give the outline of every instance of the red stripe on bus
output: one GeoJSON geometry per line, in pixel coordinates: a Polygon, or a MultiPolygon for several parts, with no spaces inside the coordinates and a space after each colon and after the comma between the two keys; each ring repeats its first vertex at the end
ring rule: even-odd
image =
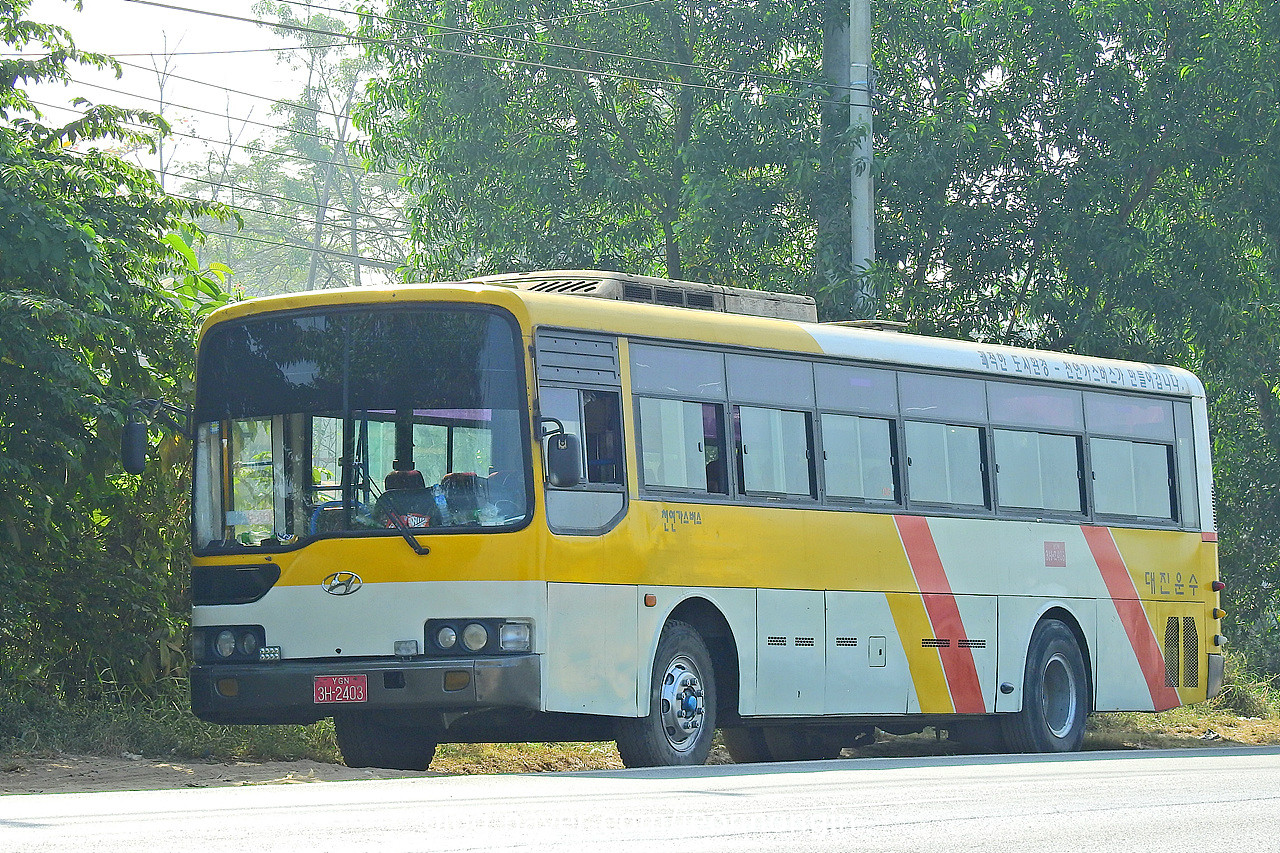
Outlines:
{"type": "Polygon", "coordinates": [[[1202,532],[1202,542],[1210,543],[1214,543],[1218,542],[1218,534],[1215,532],[1202,532]]]}
{"type": "Polygon", "coordinates": [[[957,713],[983,713],[987,710],[971,649],[959,645],[960,639],[967,639],[956,599],[952,591],[926,519],[912,516],[894,516],[915,579],[922,596],[936,638],[948,638],[951,642],[947,648],[937,648],[946,677],[954,708],[957,713]]]}
{"type": "Polygon", "coordinates": [[[1132,579],[1111,533],[1108,528],[1082,526],[1081,530],[1096,562],[1136,656],[1150,692],[1154,710],[1163,710],[1181,705],[1176,689],[1165,685],[1164,657],[1132,579]]]}

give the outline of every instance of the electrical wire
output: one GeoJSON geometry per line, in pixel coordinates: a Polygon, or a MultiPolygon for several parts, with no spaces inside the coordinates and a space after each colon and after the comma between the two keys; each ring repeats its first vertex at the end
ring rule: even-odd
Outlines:
{"type": "Polygon", "coordinates": [[[307,252],[316,252],[320,254],[336,257],[351,263],[359,262],[363,266],[375,267],[393,272],[398,269],[398,265],[388,262],[375,260],[344,252],[315,247],[310,245],[303,245],[271,240],[239,233],[229,233],[206,228],[201,231],[208,236],[217,236],[229,239],[243,240],[279,248],[289,248],[307,252]]]}
{"type": "Polygon", "coordinates": [[[714,69],[706,66],[657,57],[623,54],[584,47],[567,45],[551,42],[537,42],[514,36],[506,36],[471,28],[461,28],[438,23],[380,15],[369,12],[332,9],[301,0],[276,0],[281,3],[326,11],[338,14],[353,14],[365,19],[409,25],[426,36],[433,35],[426,30],[435,30],[452,35],[478,36],[514,43],[525,47],[552,48],[574,52],[593,57],[650,63],[696,71],[709,75],[717,74],[743,78],[753,82],[764,81],[787,83],[807,87],[851,90],[855,87],[840,87],[828,83],[725,69],[714,69]]]}
{"type": "Polygon", "coordinates": [[[379,45],[413,51],[495,62],[502,64],[565,72],[653,85],[661,87],[673,87],[735,95],[753,94],[762,97],[813,105],[849,106],[845,101],[758,91],[752,92],[681,80],[663,80],[618,72],[588,69],[577,67],[428,46],[408,41],[352,35],[298,25],[288,25],[224,13],[173,5],[152,0],[126,0],[126,2],[271,27],[309,34],[345,38],[354,44],[379,45]]]}
{"type": "MultiPolygon", "coordinates": [[[[269,193],[235,184],[220,183],[172,171],[163,171],[163,175],[178,180],[196,183],[216,188],[224,188],[232,192],[249,194],[258,197],[309,207],[320,208],[319,203],[269,193]]],[[[404,220],[372,213],[353,211],[347,208],[330,205],[327,210],[336,214],[355,215],[359,217],[372,219],[396,226],[408,227],[409,223],[404,220]]],[[[254,209],[257,212],[266,212],[254,209]]]]}
{"type": "MultiPolygon", "coordinates": [[[[228,93],[273,103],[281,103],[280,99],[273,98],[269,96],[244,91],[197,79],[183,76],[172,72],[165,71],[135,63],[120,61],[121,65],[147,72],[152,72],[162,76],[166,79],[178,80],[204,86],[228,93]]],[[[336,113],[326,110],[317,108],[310,110],[318,114],[336,118],[350,120],[351,116],[341,113],[336,113]]]]}
{"type": "MultiPolygon", "coordinates": [[[[71,82],[80,85],[118,95],[141,99],[160,105],[216,117],[286,133],[310,137],[326,142],[339,142],[335,138],[308,131],[283,126],[186,105],[150,96],[134,93],[73,78],[71,82]]],[[[350,116],[342,116],[349,120],[350,116]]]]}

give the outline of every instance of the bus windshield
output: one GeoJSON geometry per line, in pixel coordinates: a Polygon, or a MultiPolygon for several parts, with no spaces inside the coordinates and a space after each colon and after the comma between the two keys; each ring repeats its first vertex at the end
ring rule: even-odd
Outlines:
{"type": "Polygon", "coordinates": [[[283,548],[320,536],[502,530],[526,522],[530,503],[527,423],[518,330],[511,318],[495,310],[451,306],[293,313],[219,324],[206,335],[200,352],[196,398],[194,527],[196,551],[283,548]]]}

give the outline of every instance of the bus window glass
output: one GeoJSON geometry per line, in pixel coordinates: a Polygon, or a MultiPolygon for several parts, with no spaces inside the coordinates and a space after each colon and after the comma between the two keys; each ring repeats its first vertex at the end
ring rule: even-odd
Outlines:
{"type": "Polygon", "coordinates": [[[707,455],[708,449],[704,442],[703,404],[676,400],[639,398],[640,437],[643,475],[647,486],[703,491],[708,491],[707,455]]]}
{"type": "Polygon", "coordinates": [[[897,499],[893,475],[891,434],[892,422],[882,419],[823,413],[821,417],[822,438],[826,495],[835,498],[850,498],[872,501],[893,502],[897,499]]]}
{"type": "Polygon", "coordinates": [[[814,401],[814,388],[812,368],[809,362],[760,356],[729,354],[726,362],[730,398],[737,401],[798,408],[812,408],[814,401]]]}
{"type": "Polygon", "coordinates": [[[631,379],[633,392],[683,396],[692,399],[723,399],[725,395],[725,379],[724,358],[722,354],[693,349],[631,343],[629,350],[632,364],[631,379]]]}
{"type": "Polygon", "coordinates": [[[734,416],[740,481],[746,494],[776,494],[813,497],[810,457],[811,432],[808,413],[741,406],[734,408],[734,416]]]}
{"type": "Polygon", "coordinates": [[[983,422],[987,420],[985,383],[980,380],[928,374],[904,373],[899,376],[899,388],[903,415],[939,420],[983,422]]]}
{"type": "Polygon", "coordinates": [[[818,407],[827,410],[850,412],[864,412],[891,415],[896,414],[898,409],[898,396],[896,374],[892,371],[818,363],[814,367],[818,407]]]}
{"type": "Polygon", "coordinates": [[[1194,529],[1199,526],[1200,521],[1196,483],[1196,459],[1191,406],[1186,403],[1176,403],[1174,409],[1177,440],[1175,457],[1177,461],[1177,480],[1179,487],[1179,507],[1178,518],[1183,525],[1194,529]]]}
{"type": "Polygon", "coordinates": [[[499,526],[525,520],[528,474],[525,402],[521,389],[522,357],[513,322],[489,310],[397,308],[269,318],[219,324],[202,344],[195,416],[197,437],[197,549],[287,545],[309,536],[387,530],[391,506],[414,527],[499,526]],[[499,515],[486,495],[489,475],[503,471],[509,492],[499,515]],[[226,437],[227,462],[216,476],[220,437],[226,437]]]}
{"type": "Polygon", "coordinates": [[[996,429],[994,435],[997,493],[999,504],[1004,507],[1078,513],[1083,512],[1079,475],[1080,467],[1079,441],[1076,437],[1023,431],[996,429]]]}
{"type": "Polygon", "coordinates": [[[1170,451],[1167,445],[1112,439],[1090,439],[1090,450],[1093,473],[1094,509],[1100,514],[1162,519],[1172,519],[1170,451]]]}
{"type": "Polygon", "coordinates": [[[1081,392],[1076,390],[1055,388],[1003,382],[989,382],[987,388],[991,422],[999,424],[1046,427],[1074,431],[1083,431],[1084,427],[1081,392]]]}
{"type": "Polygon", "coordinates": [[[907,421],[905,425],[906,455],[908,459],[908,494],[911,501],[969,506],[986,506],[981,447],[981,430],[975,427],[912,421],[907,421]]]}
{"type": "Polygon", "coordinates": [[[619,392],[598,390],[582,390],[584,433],[583,448],[586,458],[585,474],[587,484],[623,484],[621,421],[621,400],[619,392]]]}
{"type": "Polygon", "coordinates": [[[1173,405],[1171,401],[1151,399],[1092,392],[1088,392],[1084,394],[1086,422],[1089,432],[1117,436],[1125,436],[1173,442],[1174,436],[1173,405]]]}

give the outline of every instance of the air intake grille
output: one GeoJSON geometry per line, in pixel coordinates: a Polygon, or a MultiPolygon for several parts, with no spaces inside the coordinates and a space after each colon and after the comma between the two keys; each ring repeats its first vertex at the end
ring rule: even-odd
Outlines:
{"type": "Polygon", "coordinates": [[[1200,655],[1198,632],[1195,617],[1183,617],[1183,687],[1198,688],[1198,683],[1200,655]]]}
{"type": "Polygon", "coordinates": [[[981,649],[986,649],[986,639],[960,639],[957,644],[960,648],[981,649]]]}
{"type": "Polygon", "coordinates": [[[652,288],[644,285],[629,283],[625,283],[623,289],[623,300],[645,302],[650,303],[654,301],[652,288]]]}
{"type": "Polygon", "coordinates": [[[951,644],[949,639],[937,638],[924,638],[920,641],[923,648],[949,648],[951,644]]]}
{"type": "Polygon", "coordinates": [[[769,636],[767,639],[767,646],[786,646],[786,636],[769,636]]]}
{"type": "Polygon", "coordinates": [[[592,293],[598,286],[600,281],[592,279],[580,279],[576,280],[550,280],[536,283],[530,286],[529,290],[542,292],[574,294],[581,293],[592,293]]]}
{"type": "Polygon", "coordinates": [[[692,308],[713,310],[715,307],[714,299],[711,293],[696,291],[690,291],[685,294],[687,308],[692,308]]]}
{"type": "Polygon", "coordinates": [[[815,638],[809,637],[796,637],[794,640],[794,645],[798,647],[815,647],[815,638]]]}
{"type": "Polygon", "coordinates": [[[858,644],[857,638],[853,637],[837,637],[834,644],[838,647],[856,647],[858,644]]]}
{"type": "Polygon", "coordinates": [[[1179,619],[1175,617],[1169,617],[1166,624],[1164,640],[1165,686],[1175,688],[1179,686],[1179,665],[1181,657],[1179,619]]]}
{"type": "Polygon", "coordinates": [[[677,288],[672,288],[659,286],[655,288],[655,303],[662,305],[682,307],[684,304],[684,295],[683,291],[677,288]]]}

